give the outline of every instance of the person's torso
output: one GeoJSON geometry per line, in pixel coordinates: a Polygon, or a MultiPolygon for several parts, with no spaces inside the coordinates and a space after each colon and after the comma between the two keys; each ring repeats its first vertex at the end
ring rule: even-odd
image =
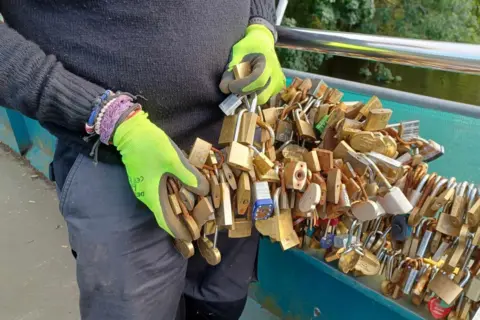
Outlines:
{"type": "Polygon", "coordinates": [[[121,90],[144,96],[148,101],[140,101],[153,121],[184,147],[192,142],[194,137],[199,136],[212,140],[217,140],[218,126],[222,115],[218,105],[225,96],[218,90],[218,84],[227,62],[231,48],[242,37],[248,22],[250,9],[250,0],[158,0],[86,0],[82,1],[64,0],[0,0],[5,19],[8,24],[27,38],[36,43],[48,54],[55,54],[68,70],[108,89],[121,90]]]}

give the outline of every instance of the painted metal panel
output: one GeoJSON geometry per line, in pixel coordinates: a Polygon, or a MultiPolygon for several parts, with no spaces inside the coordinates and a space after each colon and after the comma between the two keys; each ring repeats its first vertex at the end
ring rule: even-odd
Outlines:
{"type": "MultiPolygon", "coordinates": [[[[354,279],[339,272],[334,265],[327,265],[319,259],[299,250],[283,252],[277,244],[273,244],[267,239],[262,239],[260,246],[259,263],[259,276],[260,282],[252,286],[251,295],[265,307],[283,319],[347,319],[355,317],[363,319],[420,319],[426,314],[418,314],[403,306],[409,304],[404,302],[397,303],[385,298],[371,287],[378,288],[379,284],[376,278],[354,279]]],[[[446,176],[455,175],[460,179],[475,181],[480,180],[480,169],[475,162],[476,154],[480,148],[480,119],[467,116],[477,112],[468,106],[462,109],[462,115],[453,113],[456,107],[455,103],[441,100],[449,112],[405,101],[418,101],[418,95],[396,92],[401,98],[402,103],[389,99],[382,99],[385,107],[394,110],[393,121],[421,119],[421,134],[443,144],[447,150],[445,156],[431,164],[431,168],[446,176]]],[[[48,176],[48,165],[53,157],[56,139],[35,121],[27,118],[14,111],[0,108],[0,141],[6,144],[29,159],[33,166],[48,176]]],[[[339,88],[344,89],[346,101],[358,100],[367,101],[373,92],[369,86],[356,85],[360,88],[358,92],[342,88],[342,83],[348,86],[347,82],[336,79],[339,88]]],[[[425,103],[430,104],[434,101],[425,96],[425,103]]]]}

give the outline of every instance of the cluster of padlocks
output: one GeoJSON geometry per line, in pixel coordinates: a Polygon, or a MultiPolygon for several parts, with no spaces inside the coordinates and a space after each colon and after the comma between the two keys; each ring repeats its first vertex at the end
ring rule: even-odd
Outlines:
{"type": "MultiPolygon", "coordinates": [[[[428,172],[428,163],[444,153],[443,147],[435,142],[419,137],[419,121],[389,124],[392,110],[383,108],[379,99],[374,96],[367,103],[342,101],[343,93],[319,80],[295,78],[289,87],[264,106],[256,105],[256,97],[230,95],[220,106],[226,115],[218,142],[222,149],[217,149],[209,142],[197,138],[188,156],[190,162],[204,173],[211,185],[210,196],[196,198],[173,180],[169,180],[170,203],[175,212],[186,216],[187,226],[202,256],[212,265],[220,263],[221,254],[216,247],[217,230],[226,229],[231,238],[250,237],[253,228],[281,245],[282,249],[326,250],[325,259],[328,263],[338,259],[338,267],[342,272],[360,276],[385,275],[380,290],[385,295],[396,299],[407,295],[415,305],[426,304],[435,318],[466,319],[473,315],[480,297],[480,280],[475,276],[480,266],[480,260],[473,257],[480,235],[477,229],[480,218],[480,201],[474,185],[428,172]],[[205,236],[215,234],[213,242],[205,236]]],[[[175,240],[176,246],[187,259],[194,254],[195,246],[190,242],[175,240]]],[[[249,67],[241,64],[234,69],[235,76],[240,79],[249,67]]]]}

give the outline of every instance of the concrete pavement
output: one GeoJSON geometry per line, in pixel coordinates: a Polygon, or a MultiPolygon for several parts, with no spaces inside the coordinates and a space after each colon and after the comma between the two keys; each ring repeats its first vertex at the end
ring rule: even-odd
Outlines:
{"type": "MultiPolygon", "coordinates": [[[[65,223],[58,209],[58,202],[54,185],[40,177],[24,160],[0,145],[0,320],[79,320],[78,293],[75,277],[75,266],[70,251],[65,223]]],[[[276,319],[253,300],[249,300],[242,320],[276,319]]]]}

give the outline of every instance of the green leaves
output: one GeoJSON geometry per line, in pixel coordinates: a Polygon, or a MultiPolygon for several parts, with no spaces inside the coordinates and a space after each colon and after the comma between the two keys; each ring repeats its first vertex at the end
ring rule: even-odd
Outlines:
{"type": "MultiPolygon", "coordinates": [[[[480,0],[297,0],[290,2],[285,15],[289,17],[284,19],[283,25],[339,31],[347,31],[410,38],[475,43],[480,43],[480,0]]],[[[303,52],[283,49],[277,50],[281,62],[284,67],[305,71],[316,72],[325,59],[323,54],[303,52]]],[[[374,76],[380,81],[394,81],[393,76],[388,68],[378,67],[378,70],[374,70],[374,76]]]]}

